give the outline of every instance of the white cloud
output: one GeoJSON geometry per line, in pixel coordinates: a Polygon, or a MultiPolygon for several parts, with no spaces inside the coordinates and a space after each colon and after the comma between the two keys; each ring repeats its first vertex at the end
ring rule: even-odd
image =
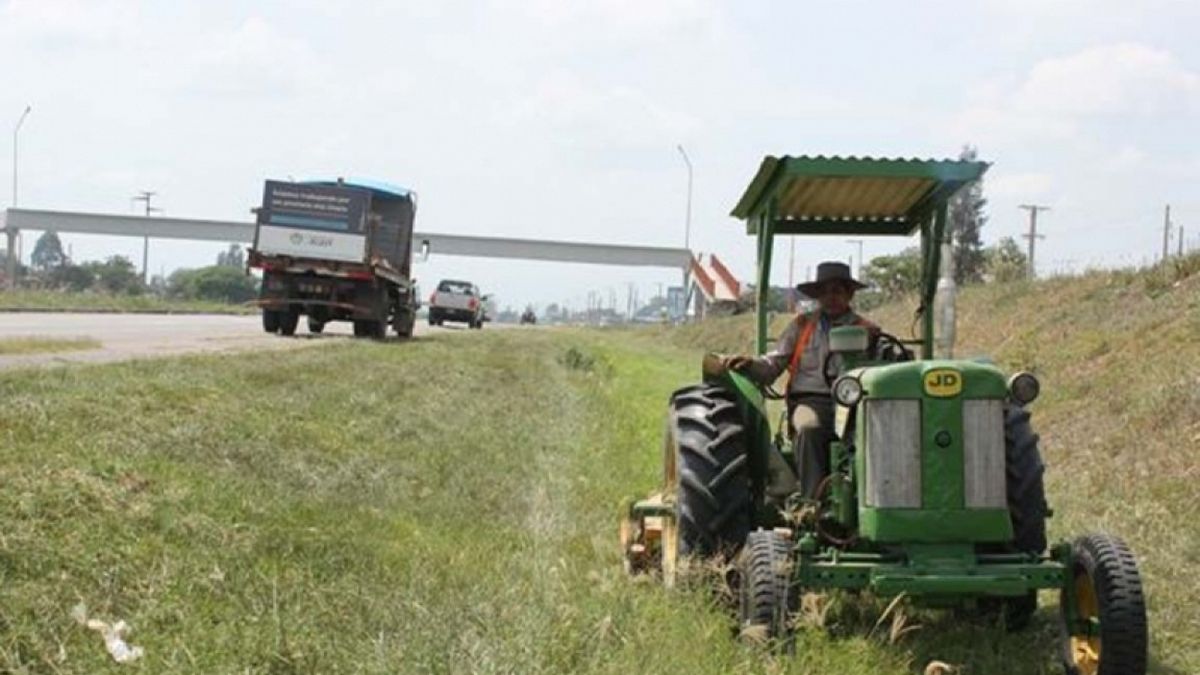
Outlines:
{"type": "Polygon", "coordinates": [[[1005,173],[999,171],[994,173],[989,172],[986,182],[986,189],[989,197],[1011,199],[1015,200],[1036,199],[1043,197],[1053,188],[1054,180],[1051,175],[1041,172],[1029,172],[1005,173]]]}
{"type": "Polygon", "coordinates": [[[664,144],[668,147],[677,139],[690,135],[701,126],[695,117],[667,107],[641,91],[625,86],[606,87],[590,85],[571,72],[558,71],[540,80],[532,93],[514,105],[513,116],[516,120],[548,124],[556,131],[584,145],[602,145],[612,143],[627,145],[664,144]]]}
{"type": "Polygon", "coordinates": [[[309,45],[302,40],[282,32],[264,18],[252,16],[243,20],[236,28],[206,35],[198,42],[193,61],[194,75],[199,82],[185,82],[189,86],[201,86],[207,90],[240,95],[289,93],[303,89],[319,91],[330,70],[322,63],[309,45]]]}
{"type": "Polygon", "coordinates": [[[1200,110],[1200,73],[1185,67],[1168,51],[1137,43],[1119,43],[1089,48],[1069,55],[1047,58],[1037,63],[1023,77],[1014,80],[1009,74],[973,88],[972,103],[952,123],[958,134],[982,145],[1002,145],[1021,142],[1068,141],[1079,137],[1081,125],[1102,119],[1129,116],[1146,118],[1186,114],[1200,110]]]}
{"type": "Polygon", "coordinates": [[[653,2],[638,0],[595,0],[591,2],[563,2],[559,0],[532,0],[518,3],[499,1],[493,5],[498,11],[514,11],[528,19],[558,32],[569,31],[568,37],[585,40],[605,39],[634,40],[661,37],[664,32],[675,33],[700,29],[711,32],[718,30],[720,12],[717,3],[707,0],[660,0],[653,2]]]}
{"type": "Polygon", "coordinates": [[[1012,104],[1018,110],[1070,115],[1170,114],[1200,109],[1200,74],[1181,65],[1168,51],[1133,43],[1121,43],[1090,48],[1071,55],[1043,60],[1032,69],[1027,79],[1016,92],[1012,104]]]}
{"type": "Polygon", "coordinates": [[[64,44],[105,42],[127,37],[138,30],[135,24],[138,14],[136,4],[129,0],[10,0],[0,11],[0,26],[8,39],[17,39],[50,46],[64,44]]]}

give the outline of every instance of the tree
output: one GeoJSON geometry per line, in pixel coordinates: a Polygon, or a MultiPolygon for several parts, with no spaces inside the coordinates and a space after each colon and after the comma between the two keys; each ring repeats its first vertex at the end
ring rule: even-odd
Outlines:
{"type": "Polygon", "coordinates": [[[202,268],[176,270],[168,280],[168,294],[172,297],[184,299],[197,299],[217,302],[240,303],[254,298],[257,292],[254,280],[242,270],[226,265],[217,265],[202,268]]]}
{"type": "Polygon", "coordinates": [[[917,291],[921,280],[921,256],[919,248],[911,247],[897,254],[889,256],[879,256],[872,259],[863,270],[862,274],[864,282],[874,287],[886,297],[893,297],[917,291]]]}
{"type": "MultiPolygon", "coordinates": [[[[951,201],[949,219],[949,233],[952,238],[953,275],[957,284],[974,283],[981,282],[986,263],[981,235],[981,231],[987,220],[985,210],[987,202],[983,195],[982,181],[977,181],[961,192],[951,201]]],[[[965,161],[976,161],[978,154],[976,148],[968,145],[963,147],[958,159],[965,161]]]]}
{"type": "Polygon", "coordinates": [[[32,268],[44,271],[51,270],[62,266],[68,261],[63,249],[62,244],[58,236],[54,231],[50,230],[43,233],[38,239],[31,255],[32,268]]]}
{"type": "Polygon", "coordinates": [[[83,266],[93,273],[101,289],[109,293],[135,295],[144,291],[144,286],[141,277],[133,263],[127,258],[119,255],[110,257],[102,263],[94,262],[87,263],[83,266]]]}
{"type": "Polygon", "coordinates": [[[987,275],[994,281],[1001,282],[1017,281],[1026,278],[1028,260],[1026,255],[1012,237],[1005,237],[985,251],[987,275]]]}
{"type": "Polygon", "coordinates": [[[237,244],[230,244],[227,251],[219,252],[216,261],[217,266],[236,268],[243,268],[245,265],[245,258],[243,249],[237,244]]]}
{"type": "Polygon", "coordinates": [[[63,288],[75,292],[81,292],[89,289],[94,285],[96,280],[95,273],[86,266],[75,265],[68,263],[51,270],[49,277],[51,283],[57,288],[63,288]]]}

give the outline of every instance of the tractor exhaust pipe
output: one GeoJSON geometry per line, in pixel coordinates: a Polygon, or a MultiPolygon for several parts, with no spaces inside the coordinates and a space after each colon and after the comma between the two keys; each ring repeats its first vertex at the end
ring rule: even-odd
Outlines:
{"type": "Polygon", "coordinates": [[[937,286],[934,306],[937,328],[935,335],[935,357],[952,360],[956,335],[956,286],[953,276],[952,248],[948,238],[942,244],[940,277],[937,286]]]}

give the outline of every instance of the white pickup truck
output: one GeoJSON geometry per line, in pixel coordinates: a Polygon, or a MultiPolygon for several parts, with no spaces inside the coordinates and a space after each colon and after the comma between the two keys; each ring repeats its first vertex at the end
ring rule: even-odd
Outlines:
{"type": "Polygon", "coordinates": [[[488,296],[481,295],[477,286],[470,282],[453,280],[442,280],[429,300],[428,315],[429,326],[440,325],[447,320],[465,323],[471,328],[479,329],[483,327],[488,296]]]}

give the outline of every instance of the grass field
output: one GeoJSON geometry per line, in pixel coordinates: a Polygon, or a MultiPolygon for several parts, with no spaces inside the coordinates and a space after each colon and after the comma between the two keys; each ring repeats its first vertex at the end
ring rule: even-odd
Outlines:
{"type": "Polygon", "coordinates": [[[238,304],[221,303],[208,301],[167,299],[150,295],[117,295],[89,292],[80,293],[53,291],[19,290],[0,290],[0,311],[60,311],[134,313],[140,312],[157,313],[204,313],[227,314],[256,313],[257,309],[238,304]]]}
{"type": "MultiPolygon", "coordinates": [[[[934,658],[959,666],[963,674],[1056,672],[1054,609],[1042,609],[1030,631],[1012,636],[952,614],[912,613],[906,620],[917,629],[893,641],[887,627],[872,630],[886,602],[833,597],[822,620],[801,631],[794,654],[779,656],[734,641],[730,611],[718,588],[671,592],[623,576],[615,542],[617,503],[656,485],[663,404],[672,389],[696,380],[702,346],[743,341],[749,324],[739,319],[669,333],[565,330],[507,331],[432,336],[403,345],[343,342],[308,350],[187,358],[0,375],[0,673],[105,673],[130,669],[111,662],[98,635],[78,625],[70,611],[81,602],[95,618],[130,622],[129,641],[146,649],[139,671],[159,673],[633,673],[918,673],[934,658]]],[[[963,332],[965,350],[989,349],[1005,364],[1033,366],[1043,378],[1044,398],[1033,406],[1048,460],[1054,536],[1105,527],[1126,536],[1141,555],[1150,595],[1154,668],[1157,673],[1200,673],[1200,586],[1194,578],[1200,535],[1196,449],[1200,436],[1200,276],[1149,294],[1141,278],[1094,277],[1071,283],[985,288],[965,294],[963,318],[989,324],[963,332]],[[1004,311],[969,309],[985,301],[1004,311]]],[[[886,322],[903,307],[877,312],[886,322]]]]}
{"type": "Polygon", "coordinates": [[[34,336],[30,337],[20,337],[0,338],[0,355],[20,355],[40,353],[52,353],[87,350],[99,348],[102,344],[93,338],[58,338],[34,336]]]}

